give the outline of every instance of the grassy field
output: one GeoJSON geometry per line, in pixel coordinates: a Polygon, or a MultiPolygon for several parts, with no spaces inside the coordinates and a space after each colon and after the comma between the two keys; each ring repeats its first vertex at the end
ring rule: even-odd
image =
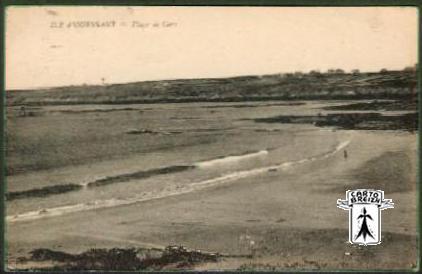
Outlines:
{"type": "Polygon", "coordinates": [[[13,91],[7,92],[7,105],[54,105],[77,104],[123,104],[146,103],[209,102],[229,102],[275,100],[316,99],[355,99],[408,98],[414,96],[417,80],[416,73],[412,71],[389,71],[380,73],[331,73],[283,74],[213,79],[195,79],[152,81],[133,83],[96,86],[71,86],[47,89],[25,90],[17,92],[13,91]]]}

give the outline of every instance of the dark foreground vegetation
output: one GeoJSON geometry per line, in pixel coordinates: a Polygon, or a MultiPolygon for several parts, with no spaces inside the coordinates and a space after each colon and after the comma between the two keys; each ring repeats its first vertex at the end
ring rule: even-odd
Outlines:
{"type": "Polygon", "coordinates": [[[150,81],[122,84],[100,85],[94,86],[84,85],[32,90],[12,91],[7,92],[7,102],[8,106],[19,105],[58,105],[81,104],[119,104],[152,103],[203,102],[231,102],[281,100],[345,99],[373,99],[388,98],[393,99],[414,97],[416,91],[417,79],[415,70],[402,70],[365,73],[361,72],[347,73],[340,71],[322,73],[315,71],[308,73],[292,73],[257,76],[251,76],[211,79],[195,79],[150,81]]]}
{"type": "Polygon", "coordinates": [[[110,271],[117,270],[124,271],[147,270],[160,270],[168,268],[177,269],[187,269],[192,268],[195,264],[207,262],[217,262],[221,255],[217,253],[207,253],[196,250],[189,250],[181,246],[169,246],[163,250],[161,249],[137,249],[133,248],[123,249],[118,248],[108,249],[94,249],[78,254],[71,254],[59,251],[55,251],[48,249],[36,249],[31,252],[31,256],[28,258],[23,257],[19,259],[21,263],[32,262],[32,266],[36,262],[53,262],[51,267],[41,267],[37,268],[31,267],[31,270],[70,270],[75,271],[98,270],[106,270],[110,271]]]}
{"type": "Polygon", "coordinates": [[[418,129],[418,113],[410,113],[399,115],[383,115],[379,113],[331,113],[324,115],[318,115],[314,116],[310,115],[300,116],[280,116],[265,118],[254,119],[255,122],[274,123],[308,124],[312,124],[319,127],[332,127],[340,129],[359,130],[400,130],[413,132],[418,129]]]}

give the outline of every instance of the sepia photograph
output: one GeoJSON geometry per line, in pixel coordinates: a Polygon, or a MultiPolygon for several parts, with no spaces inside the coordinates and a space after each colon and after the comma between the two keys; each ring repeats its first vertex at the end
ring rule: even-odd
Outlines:
{"type": "Polygon", "coordinates": [[[4,110],[5,183],[4,251],[6,271],[268,271],[419,270],[418,217],[418,130],[418,81],[419,16],[417,7],[386,7],[142,6],[12,6],[4,10],[5,79],[4,110]]]}

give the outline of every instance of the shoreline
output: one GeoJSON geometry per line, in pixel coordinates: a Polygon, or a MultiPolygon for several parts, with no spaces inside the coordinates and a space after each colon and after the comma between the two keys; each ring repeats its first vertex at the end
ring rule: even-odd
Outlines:
{"type": "MultiPolygon", "coordinates": [[[[333,184],[338,186],[359,181],[357,177],[339,177],[339,174],[350,175],[355,174],[360,167],[388,150],[401,148],[405,150],[413,145],[402,142],[410,136],[396,136],[390,139],[370,155],[365,153],[365,149],[359,146],[359,140],[366,140],[365,147],[371,147],[385,137],[356,132],[349,149],[350,157],[346,162],[341,155],[321,162],[312,162],[286,172],[268,172],[257,181],[253,179],[218,186],[202,191],[187,193],[177,197],[171,197],[119,207],[96,210],[37,221],[9,224],[9,260],[13,263],[18,257],[25,256],[33,249],[40,247],[74,254],[83,252],[93,247],[100,248],[121,248],[142,247],[142,242],[153,243],[159,245],[182,245],[190,249],[210,250],[231,255],[249,254],[239,241],[247,236],[254,240],[259,251],[253,259],[227,258],[214,263],[198,264],[188,269],[216,269],[220,267],[227,269],[244,269],[250,267],[261,269],[277,269],[316,268],[315,262],[319,262],[320,269],[344,267],[360,269],[388,266],[388,262],[382,259],[392,257],[401,258],[400,264],[390,265],[397,268],[411,268],[416,255],[416,248],[404,249],[412,245],[416,235],[416,229],[412,212],[416,195],[414,190],[394,193],[385,193],[402,207],[400,211],[394,209],[383,214],[383,237],[386,237],[382,245],[374,248],[357,250],[347,242],[347,214],[335,207],[335,200],[344,196],[344,191],[340,190],[332,191],[333,184]],[[401,220],[405,223],[396,224],[394,216],[402,215],[401,220]],[[30,235],[26,234],[26,239],[22,238],[23,231],[31,231],[30,235]],[[327,253],[326,247],[332,245],[332,249],[327,253]],[[179,214],[189,209],[190,214],[179,214]],[[374,255],[368,257],[363,256],[369,252],[374,255]],[[277,244],[276,238],[285,244],[277,244]],[[383,250],[376,253],[368,250],[383,250]],[[368,136],[379,136],[369,140],[368,136]],[[333,228],[338,227],[337,232],[333,233],[333,228]],[[406,254],[398,250],[409,250],[406,254]],[[317,260],[313,254],[320,254],[317,260]],[[269,254],[266,248],[273,250],[269,254]],[[232,202],[234,196],[237,202],[232,202]],[[307,197],[313,197],[308,202],[307,197]]],[[[391,158],[395,163],[399,164],[404,162],[397,158],[391,158]]]]}

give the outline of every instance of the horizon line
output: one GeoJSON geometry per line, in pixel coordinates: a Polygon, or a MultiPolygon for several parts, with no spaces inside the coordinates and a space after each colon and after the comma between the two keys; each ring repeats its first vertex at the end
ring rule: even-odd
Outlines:
{"type": "Polygon", "coordinates": [[[253,77],[271,76],[280,75],[300,73],[304,75],[310,74],[312,72],[317,72],[323,74],[329,74],[328,70],[342,70],[344,74],[349,74],[353,73],[353,70],[357,70],[361,73],[380,73],[384,69],[390,72],[404,71],[406,68],[415,67],[419,64],[415,63],[417,64],[405,66],[401,69],[392,69],[384,68],[376,70],[361,71],[358,69],[352,69],[348,71],[340,68],[333,68],[322,71],[318,69],[313,69],[305,72],[297,70],[295,71],[282,72],[278,72],[266,74],[244,74],[227,76],[205,77],[192,78],[188,77],[184,78],[166,78],[146,80],[124,82],[102,83],[96,83],[89,84],[85,83],[73,84],[58,86],[46,86],[14,88],[5,88],[4,90],[9,92],[20,91],[50,90],[63,88],[70,87],[84,87],[107,86],[120,85],[142,83],[153,82],[187,80],[194,80],[217,79],[228,79],[232,78],[253,77]]]}

